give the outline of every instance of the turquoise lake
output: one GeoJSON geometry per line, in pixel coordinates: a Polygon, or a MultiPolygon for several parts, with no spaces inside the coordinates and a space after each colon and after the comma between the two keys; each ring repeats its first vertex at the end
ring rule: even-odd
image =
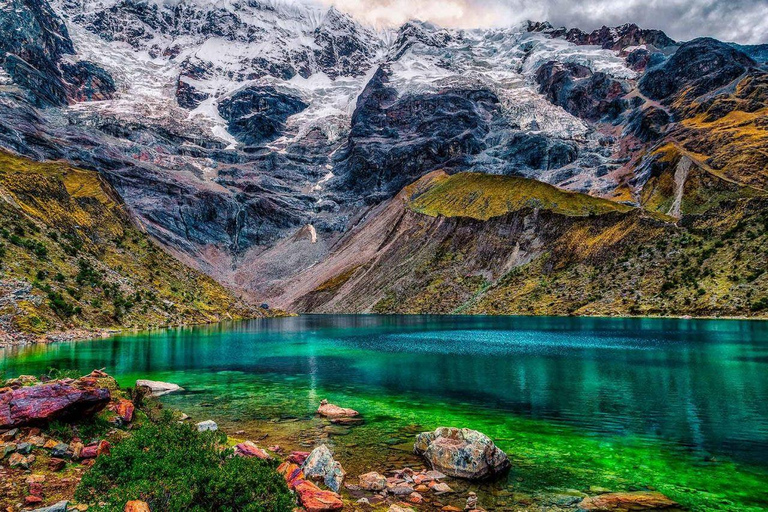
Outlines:
{"type": "Polygon", "coordinates": [[[480,492],[482,507],[509,511],[530,503],[566,503],[570,496],[598,487],[614,490],[658,489],[692,510],[768,510],[768,322],[712,320],[435,316],[320,315],[273,319],[122,335],[102,340],[0,350],[0,375],[42,374],[52,367],[82,371],[103,368],[128,387],[139,377],[178,383],[186,390],[161,399],[168,406],[181,409],[196,420],[214,418],[226,432],[292,449],[305,449],[323,441],[331,446],[353,480],[358,473],[421,464],[410,451],[415,433],[444,425],[477,428],[492,437],[513,459],[513,470],[505,481],[466,486],[480,492]],[[366,421],[360,426],[338,427],[313,415],[321,398],[359,410],[366,421]]]}

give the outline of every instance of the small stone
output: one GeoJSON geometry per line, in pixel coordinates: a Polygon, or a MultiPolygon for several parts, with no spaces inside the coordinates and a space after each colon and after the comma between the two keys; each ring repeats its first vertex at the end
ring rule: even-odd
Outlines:
{"type": "Polygon", "coordinates": [[[371,505],[370,501],[366,498],[361,498],[355,502],[359,505],[366,505],[370,506],[371,505]]]}
{"type": "Polygon", "coordinates": [[[30,483],[29,486],[28,491],[29,489],[29,494],[35,496],[42,497],[43,493],[43,487],[41,483],[30,483]]]}
{"type": "Polygon", "coordinates": [[[40,447],[44,446],[45,442],[45,438],[41,436],[30,436],[28,440],[28,443],[32,444],[33,446],[40,447]]]}
{"type": "Polygon", "coordinates": [[[150,512],[150,509],[147,503],[139,500],[127,501],[124,512],[150,512]]]}
{"type": "Polygon", "coordinates": [[[10,457],[8,462],[10,467],[20,467],[24,469],[28,469],[30,464],[28,459],[21,454],[17,453],[13,453],[10,457]]]}
{"type": "Polygon", "coordinates": [[[395,504],[393,504],[389,507],[388,512],[414,512],[414,509],[409,507],[400,507],[402,506],[395,504]]]}
{"type": "Polygon", "coordinates": [[[406,498],[408,502],[415,504],[420,504],[423,502],[423,498],[421,494],[417,492],[413,492],[406,498]]]}
{"type": "Polygon", "coordinates": [[[462,512],[462,510],[457,507],[449,505],[443,507],[440,509],[444,512],[462,512]]]}
{"type": "Polygon", "coordinates": [[[50,471],[54,471],[55,472],[60,471],[65,468],[66,462],[64,459],[56,458],[50,458],[48,467],[50,471]]]}
{"type": "Polygon", "coordinates": [[[405,485],[399,485],[393,487],[388,490],[388,492],[396,496],[405,496],[409,495],[414,492],[413,486],[405,485]]]}
{"type": "Polygon", "coordinates": [[[452,488],[447,484],[442,482],[438,482],[431,485],[431,490],[437,494],[443,494],[450,493],[454,492],[452,488]]]}
{"type": "Polygon", "coordinates": [[[69,450],[73,457],[71,458],[78,459],[82,457],[82,453],[85,447],[82,443],[76,440],[72,440],[74,441],[69,445],[69,450]]]}
{"type": "Polygon", "coordinates": [[[387,486],[387,479],[382,475],[376,472],[369,472],[359,476],[359,484],[360,488],[367,490],[374,491],[379,491],[384,490],[387,486]]]}
{"type": "Polygon", "coordinates": [[[59,442],[53,439],[48,439],[43,446],[43,448],[48,449],[52,449],[56,447],[59,443],[59,442]]]}
{"type": "Polygon", "coordinates": [[[33,495],[29,495],[24,498],[25,505],[30,506],[34,506],[39,505],[43,503],[43,499],[41,497],[33,495]]]}
{"type": "Polygon", "coordinates": [[[9,430],[0,436],[0,437],[3,441],[8,442],[14,440],[16,436],[17,436],[19,432],[19,428],[14,428],[10,430],[9,430]]]}
{"type": "Polygon", "coordinates": [[[465,510],[473,510],[477,508],[478,499],[476,493],[472,492],[469,492],[467,500],[465,507],[465,510]]]}
{"type": "Polygon", "coordinates": [[[61,458],[72,458],[72,453],[68,444],[60,443],[52,448],[51,455],[52,457],[61,458]]]}
{"type": "Polygon", "coordinates": [[[423,493],[428,491],[429,489],[430,488],[426,485],[422,484],[418,485],[413,489],[417,492],[423,493]]]}
{"type": "Polygon", "coordinates": [[[212,420],[206,420],[196,424],[197,428],[199,432],[210,431],[214,431],[218,430],[218,425],[212,420]]]}
{"type": "Polygon", "coordinates": [[[68,502],[65,500],[58,502],[55,504],[48,507],[40,508],[33,511],[34,512],[67,512],[67,508],[68,502]]]}
{"type": "Polygon", "coordinates": [[[17,453],[19,453],[25,455],[31,453],[33,447],[30,443],[26,442],[23,442],[18,444],[16,449],[17,453]]]}

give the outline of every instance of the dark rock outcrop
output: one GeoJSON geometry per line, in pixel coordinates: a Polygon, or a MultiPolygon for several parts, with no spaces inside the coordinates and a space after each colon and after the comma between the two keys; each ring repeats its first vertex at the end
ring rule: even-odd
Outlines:
{"type": "Polygon", "coordinates": [[[219,102],[218,110],[220,114],[228,123],[229,132],[245,144],[254,145],[274,139],[281,133],[288,117],[305,109],[308,105],[297,96],[278,91],[273,87],[261,87],[251,86],[241,90],[219,102]]]}
{"type": "Polygon", "coordinates": [[[714,91],[729,84],[756,66],[755,61],[734,47],[711,38],[698,38],[681,46],[671,57],[658,66],[647,70],[639,83],[640,91],[651,99],[667,101],[683,92],[692,99],[714,91]]]}
{"type": "Polygon", "coordinates": [[[629,106],[629,102],[623,98],[631,89],[628,83],[617,80],[602,72],[593,73],[588,67],[577,64],[551,61],[539,68],[536,75],[539,91],[547,97],[552,103],[562,107],[570,113],[576,116],[593,122],[605,118],[609,120],[615,118],[629,106]]]}
{"type": "Polygon", "coordinates": [[[466,164],[468,156],[477,154],[487,148],[485,139],[498,115],[499,101],[495,94],[489,90],[448,89],[435,94],[411,94],[399,97],[395,89],[390,87],[386,70],[380,67],[358,99],[357,106],[353,114],[351,132],[346,150],[340,155],[338,165],[344,176],[345,187],[362,192],[391,195],[408,183],[437,167],[460,168],[466,164]]]}
{"type": "Polygon", "coordinates": [[[116,86],[114,81],[110,74],[102,68],[88,61],[79,61],[74,64],[66,63],[62,63],[60,67],[68,98],[76,102],[91,101],[98,101],[112,99],[116,91],[116,86]]]}

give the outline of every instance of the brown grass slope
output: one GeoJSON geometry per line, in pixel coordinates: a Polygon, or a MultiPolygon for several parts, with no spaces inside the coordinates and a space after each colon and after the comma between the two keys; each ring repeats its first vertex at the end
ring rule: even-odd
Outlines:
{"type": "Polygon", "coordinates": [[[244,307],[226,290],[209,278],[185,266],[161,250],[132,222],[116,192],[95,172],[78,169],[63,163],[40,163],[0,152],[0,330],[0,336],[9,337],[13,332],[37,333],[78,328],[144,327],[206,322],[251,315],[253,311],[244,307]]]}
{"type": "Polygon", "coordinates": [[[426,176],[368,215],[368,220],[343,237],[327,258],[286,285],[294,291],[285,304],[298,311],[331,312],[626,315],[765,316],[768,312],[768,235],[768,199],[758,194],[744,196],[732,191],[701,207],[702,187],[710,186],[692,173],[689,193],[684,191],[682,217],[679,221],[664,214],[665,206],[652,211],[628,208],[580,194],[565,194],[537,182],[467,173],[450,177],[440,172],[426,176]]]}

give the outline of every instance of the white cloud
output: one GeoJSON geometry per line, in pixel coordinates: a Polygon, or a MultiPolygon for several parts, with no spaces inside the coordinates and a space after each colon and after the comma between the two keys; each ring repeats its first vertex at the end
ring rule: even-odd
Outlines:
{"type": "Polygon", "coordinates": [[[751,44],[768,43],[768,0],[588,0],[579,2],[570,0],[378,0],[310,0],[337,7],[359,19],[377,26],[396,26],[410,19],[431,21],[441,26],[467,28],[508,26],[526,20],[547,20],[558,26],[577,27],[587,30],[598,28],[604,24],[610,26],[633,22],[645,28],[659,28],[675,39],[686,40],[701,36],[710,36],[725,40],[751,44]]]}

